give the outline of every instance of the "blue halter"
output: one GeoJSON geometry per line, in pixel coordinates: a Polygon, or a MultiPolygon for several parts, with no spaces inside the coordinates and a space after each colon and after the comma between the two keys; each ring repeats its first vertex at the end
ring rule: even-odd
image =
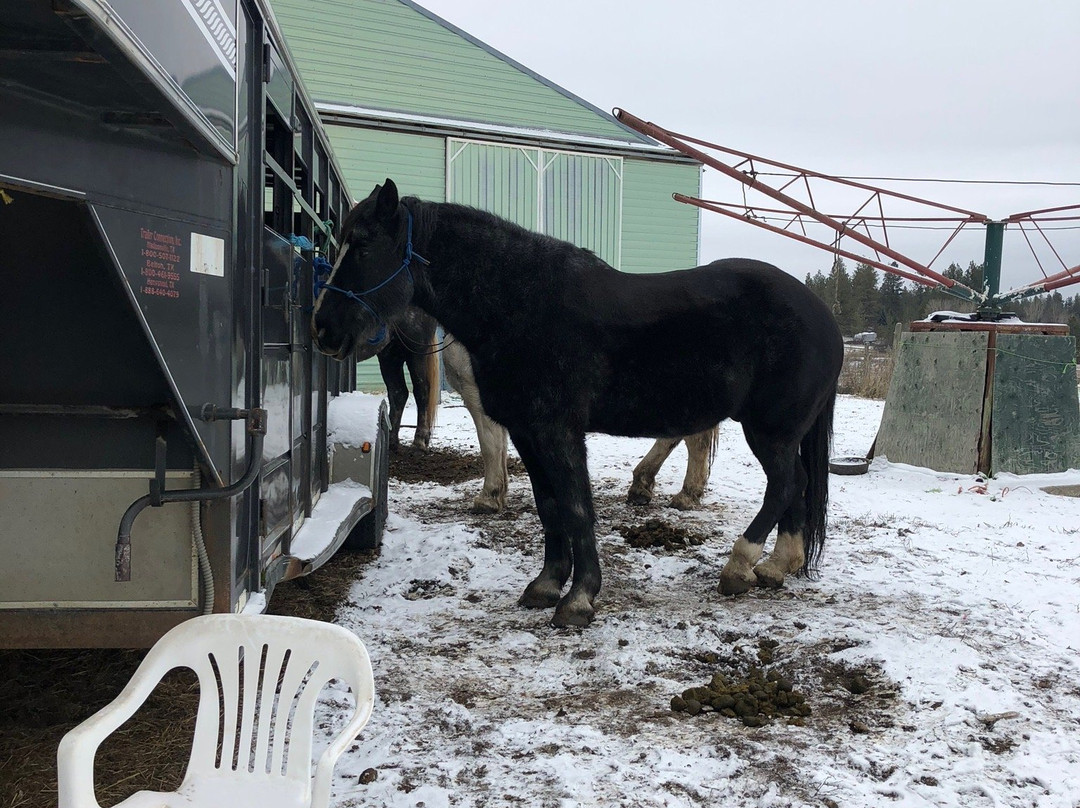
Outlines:
{"type": "Polygon", "coordinates": [[[407,236],[403,261],[400,267],[384,280],[372,288],[358,292],[331,285],[324,280],[332,273],[333,267],[324,257],[318,257],[313,261],[314,279],[314,295],[316,299],[323,290],[327,290],[337,292],[358,303],[368,310],[379,324],[379,330],[374,337],[367,340],[367,344],[376,345],[386,337],[387,325],[373,307],[361,298],[379,290],[391,282],[404,271],[408,275],[410,283],[415,283],[409,266],[413,259],[426,266],[431,263],[413,250],[412,241],[412,232],[413,218],[411,212],[406,207],[407,225],[407,236]]]}

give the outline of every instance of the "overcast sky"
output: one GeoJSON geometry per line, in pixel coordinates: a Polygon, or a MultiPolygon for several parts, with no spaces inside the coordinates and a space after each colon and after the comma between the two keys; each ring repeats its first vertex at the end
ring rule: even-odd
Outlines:
{"type": "MultiPolygon", "coordinates": [[[[418,0],[426,8],[605,111],[618,106],[646,120],[726,146],[830,174],[1080,183],[1080,0],[890,0],[763,0],[755,3],[720,0],[668,0],[662,4],[623,0],[547,0],[527,3],[504,0],[418,0]]],[[[829,254],[706,211],[703,215],[702,261],[735,255],[768,259],[798,276],[832,266],[829,254]]],[[[1018,212],[1080,202],[1080,187],[930,184],[902,185],[896,190],[1001,218],[1018,212]]],[[[1006,232],[1003,289],[1036,279],[1040,274],[1020,232],[1006,232]]],[[[900,230],[890,233],[893,246],[924,263],[933,259],[948,233],[900,230]]],[[[935,269],[983,258],[984,230],[957,239],[934,264],[935,269]]],[[[1080,264],[1080,229],[1052,232],[1051,242],[1069,267],[1080,264]]],[[[705,196],[724,201],[741,200],[741,186],[709,169],[706,173],[705,196]]],[[[839,206],[829,213],[851,212],[866,196],[829,198],[815,187],[819,207],[839,206]]],[[[1048,275],[1062,269],[1044,248],[1041,253],[1048,275]]],[[[1080,291],[1079,285],[1062,290],[1067,296],[1080,291]]]]}

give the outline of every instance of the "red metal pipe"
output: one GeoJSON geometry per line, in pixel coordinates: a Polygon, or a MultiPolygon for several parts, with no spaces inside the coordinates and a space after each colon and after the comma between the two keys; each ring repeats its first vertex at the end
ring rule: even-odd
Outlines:
{"type": "MultiPolygon", "coordinates": [[[[710,155],[683,142],[667,130],[654,124],[642,120],[624,110],[616,108],[614,114],[620,122],[669,146],[772,198],[829,227],[838,233],[885,255],[946,287],[951,288],[960,284],[897,252],[839,223],[797,200],[786,195],[721,162],[710,155]]],[[[969,289],[976,299],[981,298],[981,294],[969,289]]],[[[966,211],[958,211],[973,216],[979,216],[966,211]]],[[[896,268],[888,267],[887,271],[893,272],[896,268]]]]}
{"type": "MultiPolygon", "coordinates": [[[[837,214],[822,214],[837,219],[844,218],[850,220],[856,220],[874,222],[910,222],[933,223],[970,223],[970,219],[954,217],[897,217],[837,214]]],[[[767,213],[787,214],[792,211],[786,209],[775,209],[737,203],[722,202],[715,200],[702,200],[711,204],[725,207],[744,208],[767,213]]]]}
{"type": "Polygon", "coordinates": [[[853,253],[769,224],[759,220],[752,219],[728,210],[714,206],[709,202],[680,194],[672,194],[675,200],[736,219],[793,239],[800,242],[823,249],[827,251],[886,271],[922,285],[938,288],[943,286],[924,277],[906,272],[873,259],[853,253]]]}
{"type": "Polygon", "coordinates": [[[890,190],[884,189],[841,177],[822,173],[743,152],[696,138],[667,130],[663,130],[673,137],[747,159],[754,160],[788,171],[876,193],[883,193],[892,197],[950,211],[961,214],[974,221],[982,222],[990,218],[984,214],[890,190]]]}
{"type": "Polygon", "coordinates": [[[1013,299],[1024,296],[1029,296],[1040,291],[1047,291],[1080,282],[1080,264],[1048,277],[1039,282],[1016,288],[1005,293],[1001,297],[1005,300],[1013,299]]]}
{"type": "MultiPolygon", "coordinates": [[[[1037,210],[1014,214],[1004,220],[1007,223],[1015,223],[1025,219],[1030,219],[1035,216],[1048,213],[1052,213],[1070,210],[1080,210],[1080,205],[1068,205],[1037,210]]],[[[1059,217],[1052,219],[1053,221],[1072,220],[1080,219],[1080,215],[1071,217],[1059,217]]]]}

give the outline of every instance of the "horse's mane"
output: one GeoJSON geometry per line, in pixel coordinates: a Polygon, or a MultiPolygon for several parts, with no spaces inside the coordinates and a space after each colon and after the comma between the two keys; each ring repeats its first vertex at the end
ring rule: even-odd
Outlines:
{"type": "MultiPolygon", "coordinates": [[[[413,248],[422,255],[434,232],[439,218],[439,204],[424,201],[416,197],[411,196],[403,198],[401,202],[413,215],[413,248]]],[[[407,231],[403,223],[399,231],[398,249],[404,251],[407,231]]]]}

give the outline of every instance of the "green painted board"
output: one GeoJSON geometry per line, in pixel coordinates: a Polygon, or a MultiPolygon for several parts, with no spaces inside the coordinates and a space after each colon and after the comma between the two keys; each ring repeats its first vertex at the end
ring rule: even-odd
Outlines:
{"type": "Polygon", "coordinates": [[[875,456],[885,456],[889,461],[957,473],[976,472],[985,383],[988,336],[985,332],[947,333],[938,332],[916,333],[909,332],[902,335],[895,368],[887,397],[875,447],[875,456]]]}
{"type": "Polygon", "coordinates": [[[1080,467],[1080,411],[1078,407],[1075,367],[1075,339],[1069,336],[998,334],[994,387],[991,455],[993,472],[1009,472],[1017,474],[1052,473],[1080,467]]]}

